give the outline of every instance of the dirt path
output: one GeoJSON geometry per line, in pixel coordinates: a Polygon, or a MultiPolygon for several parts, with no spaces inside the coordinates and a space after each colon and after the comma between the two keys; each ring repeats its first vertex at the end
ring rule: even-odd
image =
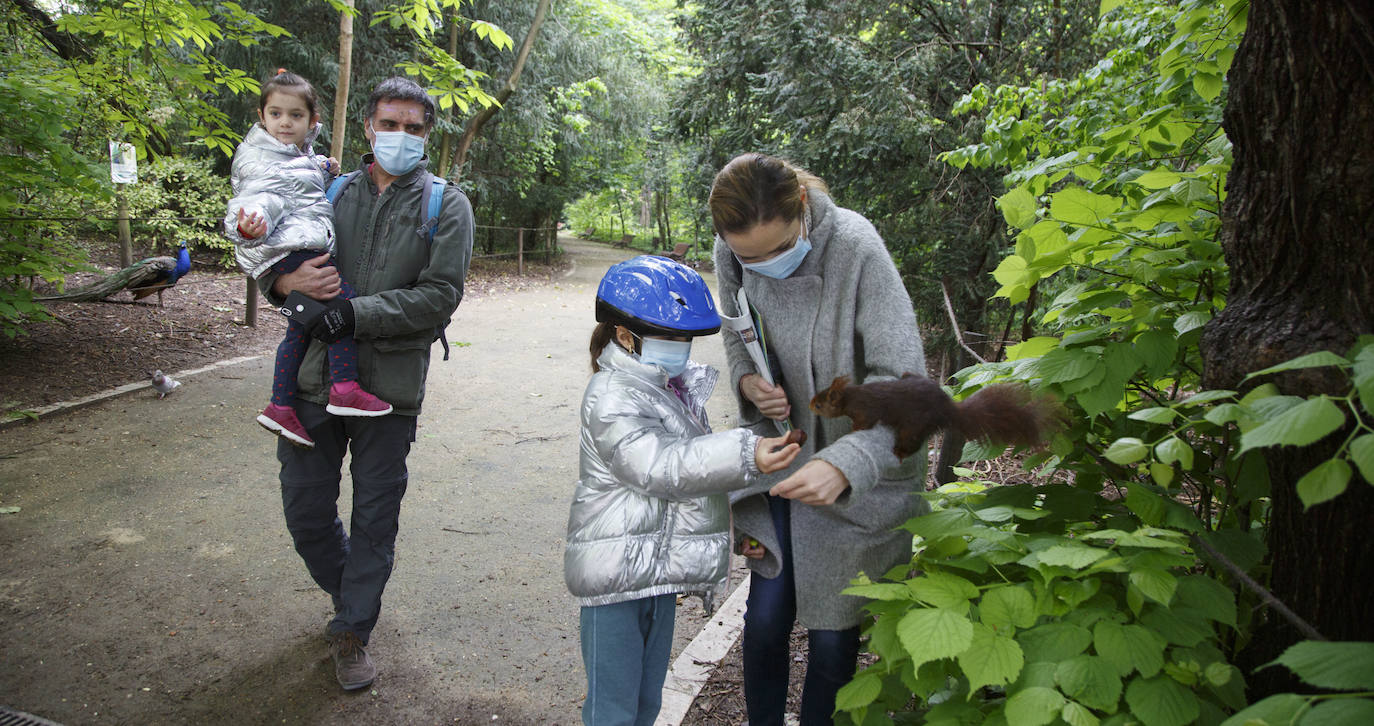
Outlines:
{"type": "MultiPolygon", "coordinates": [[[[562,549],[568,497],[576,477],[576,408],[589,371],[587,348],[596,282],[609,264],[629,256],[628,251],[564,239],[577,264],[569,276],[548,286],[463,303],[450,326],[451,361],[434,360],[402,517],[397,563],[370,650],[381,672],[373,688],[345,695],[334,682],[322,631],[330,608],[293,551],[281,518],[273,440],[252,422],[270,391],[267,358],[195,375],[164,401],[144,390],[31,424],[0,430],[0,507],[21,507],[0,519],[0,703],[68,724],[194,723],[545,724],[577,724],[584,683],[578,648],[577,609],[562,585],[562,549]]],[[[694,599],[679,609],[676,654],[703,622],[694,599]]],[[[710,408],[715,427],[728,426],[734,411],[727,392],[718,390],[710,408]]],[[[694,357],[721,367],[724,358],[718,335],[694,347],[694,357]]]]}

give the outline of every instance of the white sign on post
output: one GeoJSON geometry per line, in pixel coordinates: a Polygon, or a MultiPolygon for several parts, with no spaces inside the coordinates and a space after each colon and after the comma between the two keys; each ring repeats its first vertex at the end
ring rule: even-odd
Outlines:
{"type": "Polygon", "coordinates": [[[135,148],[131,143],[110,141],[109,146],[111,161],[111,178],[113,183],[118,184],[137,183],[137,157],[135,148]]]}

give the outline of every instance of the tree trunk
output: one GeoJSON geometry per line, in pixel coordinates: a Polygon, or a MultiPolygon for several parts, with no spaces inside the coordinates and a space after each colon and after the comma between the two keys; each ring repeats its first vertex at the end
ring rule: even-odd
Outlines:
{"type": "MultiPolygon", "coordinates": [[[[453,149],[454,136],[453,132],[443,132],[442,138],[438,169],[443,176],[451,167],[451,161],[453,149]]],[[[460,13],[455,9],[450,22],[448,52],[451,57],[457,58],[460,27],[460,13]]],[[[451,109],[447,115],[450,119],[454,113],[451,109]]]]}
{"type": "MultiPolygon", "coordinates": [[[[1249,12],[1249,25],[1232,67],[1224,126],[1234,145],[1234,165],[1229,178],[1220,240],[1232,275],[1226,309],[1207,326],[1202,343],[1207,387],[1240,389],[1245,373],[1318,350],[1346,353],[1358,334],[1374,331],[1374,279],[1369,262],[1374,211],[1374,143],[1374,35],[1374,5],[1326,0],[1253,0],[1249,12]]],[[[1374,540],[1367,531],[1374,520],[1374,489],[1356,473],[1346,493],[1305,513],[1295,493],[1296,480],[1334,453],[1343,435],[1333,435],[1309,447],[1277,447],[1265,451],[1272,483],[1269,547],[1272,592],[1330,640],[1374,640],[1374,621],[1367,616],[1374,604],[1374,540]]],[[[1254,698],[1291,687],[1282,668],[1253,671],[1302,637],[1288,622],[1269,612],[1238,664],[1246,669],[1254,698]]],[[[1346,394],[1350,382],[1327,367],[1281,375],[1275,381],[1285,395],[1346,394]]]]}
{"type": "Polygon", "coordinates": [[[493,117],[514,92],[535,40],[542,26],[550,5],[550,0],[539,0],[534,17],[517,54],[511,73],[500,92],[496,96],[497,104],[484,109],[471,119],[460,137],[448,177],[456,181],[461,179],[462,169],[471,146],[484,125],[493,117]]]}
{"type": "Polygon", "coordinates": [[[331,147],[330,156],[343,162],[346,135],[347,109],[350,90],[352,49],[353,41],[353,16],[352,11],[355,6],[355,0],[344,0],[347,9],[341,12],[338,57],[339,68],[337,78],[331,134],[331,147]]]}

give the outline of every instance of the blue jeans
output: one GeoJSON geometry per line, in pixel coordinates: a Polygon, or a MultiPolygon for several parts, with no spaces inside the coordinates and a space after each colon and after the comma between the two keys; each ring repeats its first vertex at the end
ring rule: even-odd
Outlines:
{"type": "MultiPolygon", "coordinates": [[[[768,495],[769,506],[780,547],[779,555],[783,565],[780,575],[770,580],[752,572],[746,613],[742,648],[746,707],[750,726],[782,726],[788,692],[790,664],[790,638],[796,614],[796,595],[791,546],[790,500],[768,495]]],[[[801,705],[800,722],[802,726],[823,726],[832,724],[836,692],[855,675],[861,628],[856,626],[845,630],[808,630],[808,660],[801,705]]]]}
{"type": "Polygon", "coordinates": [[[297,415],[316,443],[313,450],[295,446],[281,438],[277,454],[282,466],[280,476],[285,519],[297,551],[315,582],[332,598],[337,613],[328,628],[331,633],[351,631],[366,645],[381,609],[381,597],[392,570],[401,502],[409,482],[406,461],[416,430],[416,417],[393,414],[380,417],[338,417],[328,414],[321,405],[298,399],[295,404],[297,415]],[[353,491],[353,505],[349,533],[345,533],[338,512],[342,462],[346,451],[351,451],[350,469],[353,491]]]}
{"type": "Polygon", "coordinates": [[[607,605],[581,608],[580,617],[581,650],[588,681],[588,692],[582,711],[584,726],[652,726],[661,706],[661,696],[673,640],[676,595],[668,594],[607,605]]]}

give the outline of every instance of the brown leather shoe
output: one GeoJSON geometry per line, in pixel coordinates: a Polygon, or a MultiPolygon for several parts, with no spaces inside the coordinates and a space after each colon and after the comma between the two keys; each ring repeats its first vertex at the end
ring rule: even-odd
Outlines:
{"type": "Polygon", "coordinates": [[[335,666],[337,681],[346,690],[356,690],[372,684],[376,676],[376,669],[368,656],[360,639],[351,631],[342,631],[331,636],[330,652],[335,666]]]}

